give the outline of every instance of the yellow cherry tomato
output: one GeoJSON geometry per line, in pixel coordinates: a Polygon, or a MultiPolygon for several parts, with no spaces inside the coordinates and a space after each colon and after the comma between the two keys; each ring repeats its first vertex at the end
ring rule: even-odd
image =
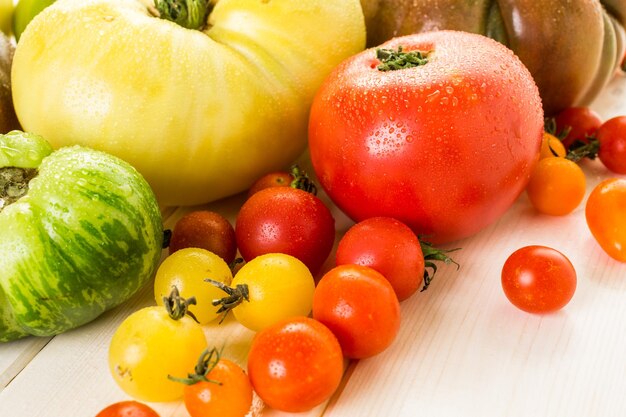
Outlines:
{"type": "Polygon", "coordinates": [[[567,152],[562,142],[558,138],[551,134],[543,132],[543,135],[540,153],[540,160],[548,157],[565,157],[567,152]]]}
{"type": "MultiPolygon", "coordinates": [[[[184,385],[169,379],[169,377],[184,378],[194,367],[198,358],[208,346],[201,326],[187,315],[174,319],[163,306],[153,306],[141,309],[127,317],[118,328],[112,338],[109,349],[109,369],[116,383],[129,395],[140,400],[154,402],[163,402],[177,400],[183,396],[184,385]]],[[[181,308],[175,309],[180,314],[181,308]]]]}
{"type": "Polygon", "coordinates": [[[246,327],[254,331],[258,331],[286,318],[296,316],[307,316],[311,310],[315,284],[313,276],[305,264],[293,256],[277,253],[271,253],[259,256],[246,263],[235,275],[230,288],[224,288],[229,294],[222,293],[223,309],[227,311],[232,310],[237,321],[246,327]]]}
{"type": "Polygon", "coordinates": [[[175,252],[164,260],[159,267],[156,274],[154,284],[154,294],[157,305],[163,305],[163,298],[168,296],[173,286],[177,287],[182,297],[186,298],[195,297],[197,304],[189,306],[189,310],[201,324],[206,324],[219,316],[211,302],[223,296],[222,290],[206,282],[207,278],[229,285],[232,280],[232,272],[228,265],[221,257],[207,250],[198,248],[185,248],[175,252]]]}
{"type": "Polygon", "coordinates": [[[526,189],[529,198],[533,206],[541,213],[558,216],[567,214],[571,212],[580,204],[584,197],[586,189],[586,183],[585,176],[582,170],[576,163],[564,158],[546,158],[540,160],[532,173],[526,189]]]}

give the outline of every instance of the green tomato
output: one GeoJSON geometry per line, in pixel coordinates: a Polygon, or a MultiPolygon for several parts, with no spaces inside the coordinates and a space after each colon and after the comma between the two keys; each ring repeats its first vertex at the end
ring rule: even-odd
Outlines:
{"type": "Polygon", "coordinates": [[[296,316],[306,316],[311,312],[315,284],[313,276],[304,263],[292,256],[279,253],[272,253],[259,256],[246,263],[235,275],[231,285],[230,295],[222,298],[222,306],[225,311],[232,310],[237,321],[246,327],[254,331],[259,331],[283,319],[296,316]]]}
{"type": "Polygon", "coordinates": [[[207,346],[205,335],[200,325],[188,316],[173,319],[164,307],[152,306],[137,311],[125,319],[112,337],[109,349],[109,369],[115,381],[128,395],[144,401],[159,402],[172,401],[182,397],[185,384],[168,379],[168,377],[183,378],[193,371],[198,359],[207,346]]]}
{"type": "MultiPolygon", "coordinates": [[[[52,4],[56,0],[20,0],[17,4],[14,11],[12,22],[13,33],[18,41],[26,27],[32,19],[47,7],[52,4]]],[[[5,0],[0,0],[1,1],[7,1],[5,0]]]]}
{"type": "Polygon", "coordinates": [[[178,288],[180,295],[186,298],[195,297],[197,304],[189,306],[189,310],[201,324],[205,324],[215,319],[219,316],[212,304],[213,299],[221,298],[222,292],[219,288],[206,282],[207,278],[229,285],[232,280],[232,272],[227,263],[219,256],[207,250],[198,248],[184,248],[173,253],[162,262],[158,269],[155,277],[154,288],[155,298],[157,305],[163,305],[164,297],[168,296],[174,285],[178,288]]]}
{"type": "Polygon", "coordinates": [[[146,177],[162,205],[191,205],[204,203],[243,191],[264,173],[281,169],[291,163],[305,150],[309,109],[314,95],[324,79],[339,62],[365,47],[364,20],[359,0],[221,0],[217,2],[201,30],[187,29],[170,21],[157,18],[154,9],[139,0],[59,0],[35,18],[22,35],[15,52],[13,78],[13,96],[16,112],[25,130],[41,133],[55,147],[78,144],[106,151],[128,161],[146,177]]]}
{"type": "Polygon", "coordinates": [[[31,334],[41,336],[53,335],[89,322],[105,311],[127,300],[152,277],[160,259],[163,236],[160,210],[151,189],[138,172],[122,160],[99,151],[77,146],[67,147],[54,151],[44,139],[35,135],[15,131],[0,137],[0,259],[0,341],[8,341],[31,334]]]}

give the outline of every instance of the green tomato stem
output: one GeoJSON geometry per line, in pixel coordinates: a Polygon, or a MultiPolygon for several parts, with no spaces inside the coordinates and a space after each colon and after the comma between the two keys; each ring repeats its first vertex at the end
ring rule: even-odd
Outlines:
{"type": "Polygon", "coordinates": [[[207,376],[215,367],[219,363],[221,356],[221,351],[218,351],[214,346],[212,349],[206,348],[200,356],[197,363],[194,368],[194,373],[189,373],[187,378],[179,378],[168,375],[168,379],[173,380],[171,381],[182,383],[186,385],[192,385],[201,382],[207,382],[214,383],[218,385],[222,385],[222,382],[215,380],[208,379],[207,376]]]}
{"type": "Polygon", "coordinates": [[[194,315],[188,309],[190,305],[195,305],[196,301],[195,297],[191,297],[187,299],[180,296],[178,288],[176,286],[172,286],[172,291],[168,296],[163,297],[164,305],[170,317],[174,320],[178,320],[182,319],[186,314],[193,318],[196,322],[198,321],[194,315]]]}
{"type": "Polygon", "coordinates": [[[585,142],[578,140],[572,143],[569,148],[567,153],[566,158],[574,162],[578,162],[584,158],[595,159],[600,149],[600,144],[599,140],[592,136],[587,136],[587,142],[585,142]]]}
{"type": "Polygon", "coordinates": [[[249,302],[249,290],[247,284],[239,284],[233,288],[226,285],[224,283],[207,278],[205,281],[219,288],[227,294],[227,296],[220,299],[212,300],[212,306],[221,306],[217,311],[217,314],[223,314],[223,315],[219,323],[221,324],[229,312],[244,301],[244,300],[249,302]]]}
{"type": "Polygon", "coordinates": [[[382,63],[376,67],[380,71],[390,71],[416,67],[424,65],[428,63],[428,56],[430,52],[417,50],[406,52],[403,51],[403,47],[399,46],[397,50],[378,48],[376,50],[376,58],[382,63]]]}
{"type": "Polygon", "coordinates": [[[420,239],[419,241],[423,254],[425,262],[424,279],[424,285],[420,292],[425,291],[431,283],[437,271],[437,265],[432,261],[440,261],[446,264],[455,264],[459,270],[460,265],[446,254],[460,249],[458,248],[448,250],[444,250],[436,248],[431,244],[420,239]]]}
{"type": "Polygon", "coordinates": [[[208,15],[211,9],[211,0],[155,0],[155,8],[159,18],[171,21],[187,29],[200,30],[204,28],[206,24],[208,15]]]}
{"type": "Polygon", "coordinates": [[[303,170],[295,163],[291,168],[290,174],[293,179],[290,184],[290,187],[302,190],[317,196],[317,188],[313,181],[309,177],[307,173],[303,170]]]}

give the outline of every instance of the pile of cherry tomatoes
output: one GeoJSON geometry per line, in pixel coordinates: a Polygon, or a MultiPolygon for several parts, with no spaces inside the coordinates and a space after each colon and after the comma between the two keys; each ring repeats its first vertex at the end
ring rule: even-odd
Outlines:
{"type": "MultiPolygon", "coordinates": [[[[446,254],[419,240],[408,226],[392,218],[372,218],[354,225],[340,240],[336,252],[336,266],[322,274],[321,269],[333,249],[336,236],[334,219],[329,209],[316,195],[316,187],[297,166],[289,173],[273,173],[260,179],[251,189],[237,216],[235,227],[217,212],[199,210],[187,214],[176,223],[169,242],[169,254],[158,268],[154,283],[155,305],[135,312],[121,324],[111,340],[109,362],[111,374],[120,387],[134,399],[150,402],[172,401],[182,398],[191,417],[210,415],[243,416],[250,410],[254,391],[269,407],[290,412],[306,411],[328,400],[340,384],[347,358],[366,358],[382,352],[394,341],[400,326],[400,303],[429,283],[437,267],[432,261],[453,262],[446,254]],[[201,325],[221,321],[230,311],[239,323],[257,333],[248,352],[247,371],[222,356],[219,350],[207,345],[201,325]]],[[[111,406],[106,413],[115,413],[115,407],[146,407],[136,401],[111,406]]]]}
{"type": "MultiPolygon", "coordinates": [[[[251,188],[233,226],[217,212],[193,211],[177,221],[169,243],[169,256],[162,262],[154,281],[155,305],[135,312],[122,323],[111,340],[109,362],[111,374],[120,387],[136,400],[154,402],[182,399],[191,417],[210,415],[243,416],[249,412],[254,392],[271,408],[292,412],[306,411],[328,400],[340,384],[346,360],[368,358],[385,350],[395,339],[400,326],[400,303],[428,285],[438,266],[433,261],[454,262],[444,251],[439,251],[417,237],[409,227],[395,219],[377,216],[355,224],[342,236],[336,248],[335,267],[320,275],[321,269],[333,249],[336,235],[334,219],[329,209],[316,195],[316,188],[296,166],[292,172],[272,173],[262,178],[251,188]],[[246,370],[221,355],[221,350],[208,345],[201,326],[222,320],[231,312],[238,322],[256,333],[248,354],[246,370]]],[[[581,203],[585,194],[585,176],[577,163],[582,157],[598,157],[612,172],[626,174],[626,115],[603,122],[587,108],[573,108],[558,115],[545,135],[540,158],[526,190],[530,201],[539,212],[552,215],[567,215],[581,203]]],[[[566,256],[554,249],[541,246],[527,246],[511,254],[502,268],[502,285],[505,295],[517,308],[533,313],[547,313],[564,307],[576,292],[576,272],[566,256]]],[[[626,262],[626,180],[614,178],[600,183],[587,199],[586,216],[591,233],[610,256],[626,262]]],[[[125,401],[108,407],[97,416],[157,416],[148,406],[135,401],[125,401]]]]}
{"type": "MultiPolygon", "coordinates": [[[[547,121],[539,161],[531,175],[526,191],[530,201],[537,211],[548,215],[561,216],[571,213],[583,202],[586,191],[586,180],[584,172],[578,164],[581,160],[598,158],[610,172],[626,175],[626,116],[617,116],[603,122],[598,114],[586,107],[574,107],[566,109],[547,121]]],[[[502,272],[502,284],[504,292],[510,301],[522,310],[534,313],[552,312],[565,306],[573,296],[576,288],[576,272],[567,257],[555,249],[537,246],[528,246],[513,253],[505,263],[502,272]]],[[[588,197],[585,207],[586,222],[590,231],[598,243],[609,256],[621,262],[626,262],[626,178],[609,178],[596,185],[588,197]]]]}

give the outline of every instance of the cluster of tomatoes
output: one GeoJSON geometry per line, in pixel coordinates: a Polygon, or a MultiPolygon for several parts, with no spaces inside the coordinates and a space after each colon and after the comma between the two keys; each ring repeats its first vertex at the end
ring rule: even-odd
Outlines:
{"type": "MultiPolygon", "coordinates": [[[[154,289],[157,305],[138,311],[124,320],[111,341],[109,363],[114,380],[131,396],[142,401],[168,401],[182,398],[191,417],[204,415],[245,416],[252,405],[253,391],[271,408],[292,412],[306,411],[328,400],[339,385],[347,358],[363,359],[380,353],[394,341],[400,326],[400,302],[428,285],[437,267],[433,261],[453,262],[445,253],[420,240],[408,226],[390,217],[373,217],[355,224],[342,236],[336,249],[335,266],[315,280],[332,250],[335,238],[334,218],[325,204],[315,195],[316,189],[303,172],[294,167],[294,171],[266,175],[253,186],[237,217],[235,227],[217,212],[192,211],[177,222],[169,244],[170,254],[161,264],[155,278],[154,289]],[[224,318],[230,311],[239,323],[256,332],[247,358],[247,372],[207,343],[201,326],[224,318]],[[245,262],[242,267],[236,258],[238,251],[245,262]]],[[[531,203],[542,213],[562,216],[576,209],[585,195],[585,176],[577,163],[582,157],[599,157],[611,171],[626,173],[626,117],[618,117],[601,124],[596,114],[584,107],[566,110],[555,119],[555,127],[545,134],[540,159],[526,189],[531,203]]],[[[515,306],[530,313],[544,313],[561,309],[571,300],[576,288],[576,272],[566,256],[554,249],[542,246],[528,246],[515,251],[506,261],[501,272],[504,293],[515,306]]],[[[626,262],[626,180],[615,178],[604,181],[589,196],[586,209],[588,227],[609,256],[626,262]]],[[[146,405],[134,401],[114,404],[102,416],[111,416],[122,407],[149,411],[146,405]]]]}
{"type": "MultiPolygon", "coordinates": [[[[559,216],[569,214],[582,203],[586,192],[586,177],[578,162],[586,158],[597,158],[612,172],[626,175],[626,116],[618,116],[603,122],[597,113],[586,107],[572,107],[564,110],[554,118],[547,121],[539,161],[532,174],[526,190],[531,204],[541,213],[559,216]]],[[[573,296],[576,288],[576,272],[566,256],[554,249],[540,246],[529,246],[516,251],[506,261],[502,271],[502,284],[504,292],[511,302],[522,310],[534,313],[544,313],[557,310],[565,306],[573,296]]],[[[599,183],[592,191],[587,200],[585,208],[586,222],[594,238],[610,257],[626,263],[626,178],[609,178],[599,183]]]]}
{"type": "MultiPolygon", "coordinates": [[[[578,207],[584,199],[586,188],[586,178],[578,163],[585,158],[592,159],[598,158],[608,170],[616,174],[626,174],[626,116],[617,116],[603,122],[597,113],[586,107],[572,107],[564,110],[547,123],[540,160],[532,174],[526,190],[531,203],[539,212],[551,215],[566,215],[578,207]]],[[[612,257],[620,261],[626,261],[626,220],[623,214],[626,207],[626,180],[619,178],[610,178],[603,181],[594,188],[586,202],[585,211],[587,223],[591,232],[602,248],[612,257]]]]}
{"type": "MultiPolygon", "coordinates": [[[[326,401],[339,386],[347,358],[367,358],[382,352],[394,341],[400,326],[400,302],[427,285],[436,269],[435,261],[453,262],[446,254],[419,240],[408,226],[392,218],[376,217],[354,224],[338,242],[335,267],[322,274],[321,269],[333,248],[335,240],[335,221],[329,209],[316,195],[316,188],[302,171],[295,167],[290,173],[272,173],[260,179],[251,189],[237,216],[235,227],[219,213],[208,211],[193,211],[179,220],[172,231],[168,256],[161,264],[155,276],[154,291],[157,304],[135,312],[121,324],[112,338],[109,353],[110,371],[118,385],[134,399],[151,402],[171,401],[182,398],[191,417],[210,415],[243,416],[250,410],[254,391],[269,407],[288,412],[306,411],[326,401]],[[207,344],[201,325],[220,320],[231,311],[238,322],[256,333],[248,354],[247,372],[207,344]],[[238,251],[245,263],[235,258],[238,251]]],[[[121,407],[147,408],[139,402],[124,402],[113,405],[99,417],[112,416],[121,407]]]]}

